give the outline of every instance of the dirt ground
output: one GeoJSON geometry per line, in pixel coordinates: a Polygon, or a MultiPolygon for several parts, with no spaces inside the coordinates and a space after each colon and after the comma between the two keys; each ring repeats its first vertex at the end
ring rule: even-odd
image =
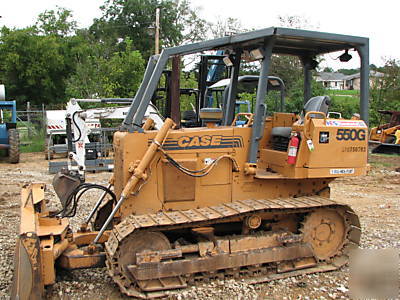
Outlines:
{"type": "MultiPolygon", "coordinates": [[[[379,249],[386,248],[400,249],[400,203],[400,173],[396,172],[395,168],[400,166],[400,156],[370,155],[371,172],[365,177],[339,179],[331,184],[332,198],[337,201],[349,204],[360,217],[362,228],[361,248],[379,249]]],[[[243,282],[231,280],[223,281],[217,281],[183,290],[180,294],[170,297],[176,299],[305,299],[341,299],[348,298],[348,268],[346,267],[338,271],[308,275],[285,279],[257,285],[248,285],[243,282]]],[[[48,162],[44,160],[42,153],[29,153],[22,155],[20,164],[12,165],[0,160],[0,299],[7,299],[12,278],[13,266],[13,253],[18,230],[20,189],[26,182],[46,182],[48,189],[45,196],[55,205],[57,200],[51,185],[53,175],[48,174],[48,162]]],[[[51,299],[126,299],[108,276],[105,268],[101,269],[81,270],[57,274],[58,283],[48,289],[46,298],[51,299]]],[[[87,174],[87,181],[106,185],[110,173],[87,174]]],[[[85,216],[93,203],[80,204],[80,213],[76,216],[75,225],[85,216]]]]}

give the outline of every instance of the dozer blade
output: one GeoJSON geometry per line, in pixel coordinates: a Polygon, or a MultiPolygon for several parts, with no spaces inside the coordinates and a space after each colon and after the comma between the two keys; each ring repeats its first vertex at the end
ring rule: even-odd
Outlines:
{"type": "Polygon", "coordinates": [[[21,194],[21,219],[19,236],[16,244],[14,264],[14,274],[11,292],[11,299],[18,299],[22,300],[29,299],[41,299],[43,294],[44,288],[42,272],[42,263],[40,247],[40,241],[37,235],[37,217],[35,210],[40,210],[41,201],[44,199],[44,184],[32,184],[23,187],[21,194]]]}
{"type": "Polygon", "coordinates": [[[396,154],[400,155],[400,144],[394,144],[382,143],[372,150],[372,153],[377,154],[375,153],[390,154],[396,154]]]}
{"type": "MultiPolygon", "coordinates": [[[[68,219],[58,217],[56,211],[50,211],[46,206],[45,193],[45,184],[41,183],[32,183],[23,187],[21,193],[21,203],[20,214],[21,218],[19,235],[16,243],[14,265],[14,274],[11,292],[11,299],[25,300],[32,299],[42,299],[45,293],[45,287],[56,282],[56,264],[61,267],[67,269],[86,268],[104,266],[105,252],[93,251],[89,253],[83,248],[93,242],[98,232],[87,231],[73,234],[70,228],[68,219]]],[[[105,232],[99,242],[103,243],[108,239],[109,233],[105,232]]]]}
{"type": "Polygon", "coordinates": [[[18,299],[22,300],[29,299],[41,299],[44,289],[41,273],[41,260],[39,248],[39,240],[36,235],[32,233],[19,235],[16,245],[14,263],[14,275],[11,293],[11,299],[18,299]]]}

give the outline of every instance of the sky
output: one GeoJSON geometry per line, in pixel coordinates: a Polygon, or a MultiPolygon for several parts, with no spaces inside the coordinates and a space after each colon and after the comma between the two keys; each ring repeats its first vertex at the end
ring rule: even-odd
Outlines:
{"type": "MultiPolygon", "coordinates": [[[[399,36],[400,20],[399,12],[400,0],[382,0],[378,1],[364,0],[284,0],[273,1],[269,0],[249,0],[245,1],[229,0],[191,0],[192,6],[198,7],[200,16],[210,21],[232,17],[240,20],[244,28],[263,28],[273,26],[279,26],[278,16],[289,16],[296,15],[302,17],[315,30],[334,33],[345,34],[367,37],[370,39],[370,63],[382,66],[385,58],[400,58],[400,40],[399,36]]],[[[64,7],[73,11],[74,17],[80,27],[88,27],[92,22],[93,18],[99,17],[101,13],[99,6],[103,4],[105,0],[0,0],[0,26],[16,27],[21,28],[34,24],[38,14],[46,10],[55,9],[56,6],[64,7]]],[[[357,54],[353,55],[353,59],[348,63],[341,63],[335,59],[337,54],[331,54],[323,63],[335,69],[360,67],[357,54]]]]}

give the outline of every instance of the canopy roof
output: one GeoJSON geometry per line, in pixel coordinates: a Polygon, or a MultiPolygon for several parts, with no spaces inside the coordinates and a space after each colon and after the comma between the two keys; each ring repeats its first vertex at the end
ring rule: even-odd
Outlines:
{"type": "MultiPolygon", "coordinates": [[[[245,91],[252,92],[253,89],[256,88],[259,80],[259,76],[255,75],[246,75],[242,76],[238,76],[238,92],[243,92],[245,91]]],[[[272,76],[268,76],[268,90],[281,90],[285,88],[284,85],[283,80],[278,77],[272,76]]],[[[221,88],[230,85],[231,80],[230,78],[226,78],[219,81],[207,88],[210,89],[221,88]]]]}
{"type": "Polygon", "coordinates": [[[245,50],[251,50],[263,46],[267,40],[274,39],[275,41],[273,49],[273,53],[280,54],[287,54],[301,56],[306,56],[323,54],[347,49],[356,48],[367,45],[369,42],[368,38],[362,37],[304,30],[275,27],[270,27],[264,29],[248,32],[193,44],[175,47],[166,49],[170,55],[187,54],[203,50],[220,49],[229,49],[234,50],[238,48],[245,50]]]}

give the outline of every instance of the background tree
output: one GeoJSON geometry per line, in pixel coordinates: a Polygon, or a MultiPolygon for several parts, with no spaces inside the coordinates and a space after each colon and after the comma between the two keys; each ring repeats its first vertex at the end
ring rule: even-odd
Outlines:
{"type": "Polygon", "coordinates": [[[156,8],[160,8],[160,45],[166,47],[178,45],[184,42],[199,40],[205,38],[206,28],[206,21],[198,17],[196,10],[191,8],[189,1],[185,0],[180,1],[166,0],[161,1],[155,0],[107,0],[101,8],[103,15],[99,19],[95,19],[93,24],[90,28],[91,31],[98,40],[113,46],[118,47],[120,41],[128,36],[132,41],[132,48],[140,51],[146,60],[150,55],[154,53],[154,30],[155,14],[156,8]]]}
{"type": "Polygon", "coordinates": [[[84,44],[84,40],[76,36],[76,23],[73,19],[71,11],[58,7],[57,10],[49,10],[40,14],[34,26],[23,29],[11,29],[3,27],[0,37],[0,64],[1,68],[0,77],[1,82],[7,86],[7,96],[17,100],[18,105],[23,105],[27,100],[34,104],[52,104],[64,102],[66,97],[65,91],[66,81],[75,69],[75,58],[84,44]]]}
{"type": "MultiPolygon", "coordinates": [[[[191,5],[190,0],[106,0],[101,9],[103,14],[87,29],[78,29],[71,11],[58,7],[54,10],[47,10],[40,14],[34,26],[22,29],[11,29],[4,27],[0,30],[0,82],[6,85],[8,98],[17,100],[19,106],[25,106],[26,100],[36,104],[65,103],[69,97],[133,97],[141,80],[146,60],[154,51],[154,24],[156,7],[161,9],[161,46],[166,47],[247,31],[236,18],[220,19],[213,23],[199,17],[198,10],[191,5]]],[[[289,111],[298,111],[302,109],[303,98],[302,63],[295,57],[273,55],[270,74],[281,77],[286,84],[287,106],[289,111]]],[[[371,65],[371,69],[376,70],[385,74],[380,85],[375,85],[371,92],[371,120],[377,120],[376,109],[399,109],[399,62],[395,60],[387,60],[384,67],[378,67],[371,65]]],[[[185,87],[196,87],[196,65],[189,60],[185,60],[182,73],[181,84],[185,87]]],[[[279,16],[280,26],[295,28],[309,29],[313,27],[302,16],[279,16]]],[[[242,74],[258,74],[259,63],[243,63],[242,74]]],[[[334,103],[333,108],[350,113],[358,110],[355,106],[350,107],[347,103],[334,103]]],[[[327,93],[321,86],[313,81],[313,95],[327,93]]],[[[342,69],[338,71],[348,75],[357,73],[360,69],[342,69]]],[[[189,99],[184,107],[190,109],[189,99]]]]}
{"type": "Polygon", "coordinates": [[[43,35],[54,35],[63,37],[74,34],[77,28],[77,22],[73,18],[72,12],[66,8],[57,7],[57,10],[47,10],[39,14],[38,18],[35,25],[39,32],[43,35]]]}
{"type": "Polygon", "coordinates": [[[345,75],[352,75],[357,73],[360,72],[359,68],[354,68],[356,69],[339,69],[336,71],[345,75]]]}
{"type": "MultiPolygon", "coordinates": [[[[271,62],[271,69],[270,74],[279,77],[284,81],[286,88],[286,107],[287,111],[298,112],[302,110],[303,106],[303,67],[299,58],[295,56],[279,55],[273,54],[271,62]]],[[[285,15],[283,16],[278,16],[278,20],[281,26],[284,27],[300,29],[315,29],[304,17],[296,15],[285,15]]],[[[322,85],[312,80],[312,96],[324,94],[324,89],[322,85]]]]}
{"type": "Polygon", "coordinates": [[[331,73],[334,72],[333,68],[329,67],[325,67],[323,70],[323,72],[327,72],[331,73]]]}
{"type": "Polygon", "coordinates": [[[400,111],[400,61],[395,59],[389,58],[388,60],[387,58],[383,67],[379,69],[384,75],[382,78],[377,78],[371,88],[370,93],[371,98],[370,105],[370,119],[371,125],[377,125],[381,117],[377,110],[395,110],[400,111]]]}
{"type": "Polygon", "coordinates": [[[220,18],[214,23],[209,23],[210,32],[211,38],[217,38],[231,35],[244,32],[249,31],[248,29],[244,28],[240,20],[236,18],[229,17],[226,19],[220,18]]]}
{"type": "Polygon", "coordinates": [[[93,45],[92,53],[86,57],[80,58],[77,64],[76,71],[67,81],[67,94],[69,97],[82,98],[107,97],[133,97],[139,86],[143,75],[145,62],[138,50],[132,51],[132,42],[129,38],[120,43],[124,46],[124,50],[113,53],[110,58],[104,56],[103,46],[93,45]]]}
{"type": "Polygon", "coordinates": [[[65,80],[69,74],[69,70],[63,52],[62,46],[54,36],[39,36],[35,27],[18,30],[13,30],[3,27],[1,32],[0,47],[0,67],[2,71],[0,74],[0,81],[6,85],[8,97],[17,100],[19,104],[26,101],[30,101],[34,104],[49,103],[55,103],[61,101],[65,98],[65,80]]]}

